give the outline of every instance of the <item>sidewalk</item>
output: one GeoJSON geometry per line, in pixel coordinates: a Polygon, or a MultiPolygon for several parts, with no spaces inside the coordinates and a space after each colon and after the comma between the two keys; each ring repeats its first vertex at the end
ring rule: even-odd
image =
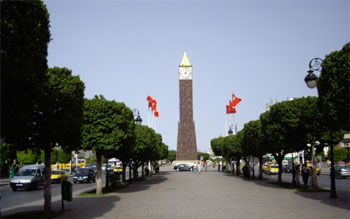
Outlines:
{"type": "MultiPolygon", "coordinates": [[[[144,181],[135,183],[115,193],[100,197],[75,197],[72,202],[65,202],[65,212],[60,218],[159,218],[250,218],[318,218],[349,218],[349,200],[343,198],[329,199],[329,193],[303,193],[278,187],[256,180],[247,181],[239,177],[229,175],[214,170],[197,174],[190,172],[178,172],[161,169],[161,173],[151,177],[144,181]]],[[[53,209],[60,209],[60,202],[53,202],[53,209]]]]}
{"type": "Polygon", "coordinates": [[[10,184],[10,179],[8,178],[0,178],[0,186],[5,186],[10,184]]]}

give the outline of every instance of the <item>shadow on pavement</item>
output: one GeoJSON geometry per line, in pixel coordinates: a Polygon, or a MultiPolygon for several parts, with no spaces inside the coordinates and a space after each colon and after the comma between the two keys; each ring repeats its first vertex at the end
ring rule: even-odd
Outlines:
{"type": "MultiPolygon", "coordinates": [[[[337,193],[338,198],[334,199],[335,198],[330,198],[330,192],[319,192],[315,193],[309,192],[302,192],[289,189],[290,190],[303,197],[310,199],[317,200],[327,205],[344,209],[349,210],[350,210],[350,194],[348,193],[337,193]]],[[[252,179],[244,179],[242,175],[240,176],[233,175],[231,174],[225,173],[222,175],[229,177],[235,178],[235,179],[243,181],[247,183],[254,183],[260,186],[261,186],[278,189],[288,189],[283,187],[281,187],[270,183],[272,182],[276,182],[276,181],[265,178],[261,180],[257,178],[252,179]]]]}
{"type": "Polygon", "coordinates": [[[164,175],[168,175],[171,173],[165,172],[160,172],[162,173],[157,173],[157,174],[150,177],[146,178],[146,180],[141,181],[137,181],[132,183],[128,186],[125,188],[118,190],[117,193],[129,193],[141,191],[151,188],[149,187],[154,184],[158,184],[163,182],[167,180],[167,177],[164,175]]]}
{"type": "MultiPolygon", "coordinates": [[[[115,195],[106,195],[108,196],[90,197],[75,197],[72,202],[65,202],[65,210],[64,214],[56,218],[95,218],[103,216],[106,213],[110,211],[115,207],[117,202],[121,200],[121,198],[120,198],[115,195]]],[[[56,208],[57,204],[60,206],[60,201],[58,201],[59,203],[55,202],[55,206],[56,208]]],[[[61,210],[61,208],[60,207],[56,210],[61,210]]]]}
{"type": "MultiPolygon", "coordinates": [[[[101,216],[115,207],[115,203],[121,199],[116,196],[100,196],[98,197],[74,197],[72,202],[68,202],[64,201],[64,207],[65,211],[64,214],[57,218],[93,218],[101,216]],[[72,213],[74,217],[71,216],[72,213]]],[[[34,205],[23,207],[21,207],[3,212],[2,211],[2,216],[4,216],[20,212],[39,211],[43,211],[43,203],[39,205],[34,205]]],[[[61,199],[56,201],[52,201],[52,211],[57,211],[62,210],[61,199]]]]}

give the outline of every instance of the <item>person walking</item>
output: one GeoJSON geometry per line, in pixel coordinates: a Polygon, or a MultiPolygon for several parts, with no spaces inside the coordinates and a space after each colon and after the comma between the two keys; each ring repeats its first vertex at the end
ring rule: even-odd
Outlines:
{"type": "Polygon", "coordinates": [[[295,171],[295,179],[296,185],[300,185],[300,179],[299,181],[300,173],[300,164],[298,164],[297,166],[296,164],[295,171]]]}
{"type": "Polygon", "coordinates": [[[197,164],[198,174],[201,174],[201,168],[202,170],[201,162],[198,162],[197,164]]]}
{"type": "Polygon", "coordinates": [[[302,175],[304,186],[307,187],[309,175],[309,167],[306,166],[308,165],[303,164],[302,171],[302,175]]]}
{"type": "Polygon", "coordinates": [[[12,179],[15,173],[15,169],[13,165],[12,164],[9,171],[9,175],[10,181],[12,179]]]}
{"type": "Polygon", "coordinates": [[[197,164],[198,163],[194,162],[193,169],[194,174],[196,174],[197,168],[197,164]]]}

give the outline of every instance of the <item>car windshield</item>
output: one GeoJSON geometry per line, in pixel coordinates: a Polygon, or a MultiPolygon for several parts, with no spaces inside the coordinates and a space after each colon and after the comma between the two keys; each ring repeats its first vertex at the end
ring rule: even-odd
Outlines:
{"type": "Polygon", "coordinates": [[[279,166],[277,165],[273,165],[272,168],[279,168],[279,166]]]}
{"type": "Polygon", "coordinates": [[[16,174],[16,176],[35,176],[36,170],[37,169],[20,169],[16,174]]]}
{"type": "Polygon", "coordinates": [[[60,174],[60,171],[53,171],[51,172],[52,176],[53,174],[58,175],[60,174]]]}
{"type": "Polygon", "coordinates": [[[84,174],[89,173],[89,169],[80,169],[79,168],[78,173],[80,173],[84,174]]]}

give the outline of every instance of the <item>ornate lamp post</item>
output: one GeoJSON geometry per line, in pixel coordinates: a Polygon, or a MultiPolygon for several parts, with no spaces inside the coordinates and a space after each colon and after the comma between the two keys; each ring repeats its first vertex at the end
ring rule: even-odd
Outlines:
{"type": "MultiPolygon", "coordinates": [[[[316,87],[318,77],[312,72],[316,71],[321,72],[321,67],[322,59],[318,58],[314,58],[310,60],[309,65],[309,69],[308,74],[305,78],[304,80],[307,86],[312,89],[316,87]]],[[[331,166],[330,170],[331,182],[331,188],[330,197],[333,198],[337,198],[336,191],[335,183],[334,158],[333,151],[333,147],[332,130],[330,130],[330,152],[331,166]]]]}
{"type": "Polygon", "coordinates": [[[228,133],[228,135],[232,135],[233,133],[232,126],[230,126],[228,133]]]}
{"type": "Polygon", "coordinates": [[[134,115],[134,117],[137,112],[137,116],[135,120],[135,124],[140,125],[142,124],[142,119],[141,119],[139,110],[135,109],[133,109],[134,115]]]}
{"type": "Polygon", "coordinates": [[[321,67],[322,59],[318,58],[313,58],[309,63],[309,69],[308,74],[305,78],[304,80],[307,86],[312,89],[316,87],[317,83],[316,82],[318,78],[313,72],[316,71],[320,72],[321,71],[321,67]]]}

